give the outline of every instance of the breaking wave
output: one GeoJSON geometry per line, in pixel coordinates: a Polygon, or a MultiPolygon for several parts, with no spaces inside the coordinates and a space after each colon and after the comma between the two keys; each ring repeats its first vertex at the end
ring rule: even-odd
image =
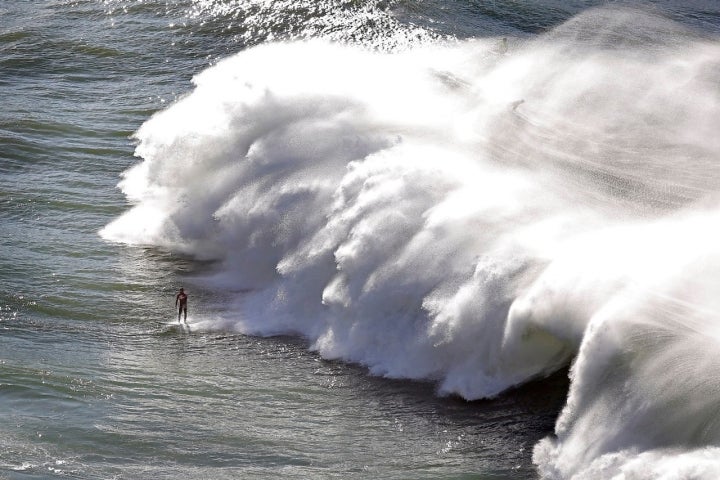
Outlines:
{"type": "Polygon", "coordinates": [[[556,435],[537,444],[533,457],[543,478],[717,478],[720,474],[720,228],[720,135],[720,42],[698,36],[665,19],[631,10],[594,9],[535,39],[486,39],[420,46],[400,53],[384,53],[320,41],[266,44],[243,51],[196,76],[194,91],[146,122],[136,134],[141,162],[126,172],[120,185],[133,207],[101,231],[103,238],[133,244],[153,245],[218,262],[217,272],[205,282],[238,294],[218,327],[250,334],[297,334],[308,338],[321,356],[362,363],[377,375],[436,381],[440,392],[477,400],[572,364],[569,400],[556,425],[556,435]]]}

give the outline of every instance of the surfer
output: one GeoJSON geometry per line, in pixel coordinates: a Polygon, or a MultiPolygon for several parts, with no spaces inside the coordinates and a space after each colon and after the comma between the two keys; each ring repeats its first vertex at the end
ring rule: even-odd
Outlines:
{"type": "Polygon", "coordinates": [[[499,48],[498,50],[500,54],[506,54],[508,50],[508,41],[506,37],[503,37],[499,46],[499,48]]]}
{"type": "Polygon", "coordinates": [[[187,301],[188,295],[184,292],[184,288],[181,287],[178,294],[176,296],[176,300],[175,305],[177,308],[179,304],[178,315],[178,324],[180,321],[181,313],[184,313],[184,321],[187,322],[187,301]]]}
{"type": "Polygon", "coordinates": [[[510,104],[511,108],[512,111],[515,112],[519,106],[525,102],[525,100],[524,99],[520,99],[515,101],[510,104]]]}

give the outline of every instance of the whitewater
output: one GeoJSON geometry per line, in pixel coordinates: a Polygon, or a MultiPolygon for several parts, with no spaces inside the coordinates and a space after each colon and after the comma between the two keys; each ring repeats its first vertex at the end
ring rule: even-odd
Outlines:
{"type": "Polygon", "coordinates": [[[119,186],[133,207],[99,232],[108,241],[157,247],[213,263],[214,268],[196,281],[231,298],[217,313],[200,320],[201,329],[265,336],[290,334],[306,338],[321,357],[365,365],[373,375],[435,382],[439,395],[457,395],[468,400],[487,398],[570,367],[570,392],[553,434],[534,446],[533,461],[545,479],[715,479],[720,477],[720,228],[720,91],[720,42],[657,14],[622,8],[591,9],[534,38],[515,36],[433,42],[389,52],[321,40],[264,43],[228,57],[194,77],[192,90],[143,124],[136,134],[138,163],[124,173],[119,186]]]}

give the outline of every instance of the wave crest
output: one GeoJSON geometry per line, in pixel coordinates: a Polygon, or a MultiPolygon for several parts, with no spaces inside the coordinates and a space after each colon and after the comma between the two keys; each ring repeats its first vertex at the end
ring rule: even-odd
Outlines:
{"type": "Polygon", "coordinates": [[[295,333],[307,337],[324,357],[360,362],[378,375],[438,381],[440,392],[472,399],[490,396],[573,363],[571,392],[553,438],[536,446],[535,461],[547,478],[570,478],[583,472],[605,479],[607,472],[641,472],[637,465],[659,457],[683,473],[689,458],[705,458],[699,479],[718,469],[709,454],[720,439],[717,400],[718,307],[715,295],[720,264],[720,239],[712,227],[718,221],[718,136],[720,102],[710,80],[720,65],[720,46],[703,40],[687,40],[682,46],[608,48],[603,43],[575,46],[550,35],[535,42],[511,42],[507,54],[499,40],[470,41],[387,54],[319,42],[263,45],[238,54],[195,77],[196,90],[150,120],[137,133],[140,163],[125,173],[120,186],[135,206],[100,232],[106,239],[159,246],[220,262],[212,284],[243,292],[222,323],[247,334],[295,333]]]}

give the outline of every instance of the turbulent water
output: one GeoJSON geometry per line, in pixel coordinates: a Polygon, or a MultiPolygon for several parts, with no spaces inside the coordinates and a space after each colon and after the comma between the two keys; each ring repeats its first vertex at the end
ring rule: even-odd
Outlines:
{"type": "Polygon", "coordinates": [[[396,478],[713,479],[720,477],[720,153],[720,7],[714,2],[452,1],[302,2],[105,0],[28,2],[12,0],[0,5],[0,406],[0,478],[279,478],[396,478]],[[190,292],[189,328],[177,325],[172,302],[180,284],[190,292]]]}

